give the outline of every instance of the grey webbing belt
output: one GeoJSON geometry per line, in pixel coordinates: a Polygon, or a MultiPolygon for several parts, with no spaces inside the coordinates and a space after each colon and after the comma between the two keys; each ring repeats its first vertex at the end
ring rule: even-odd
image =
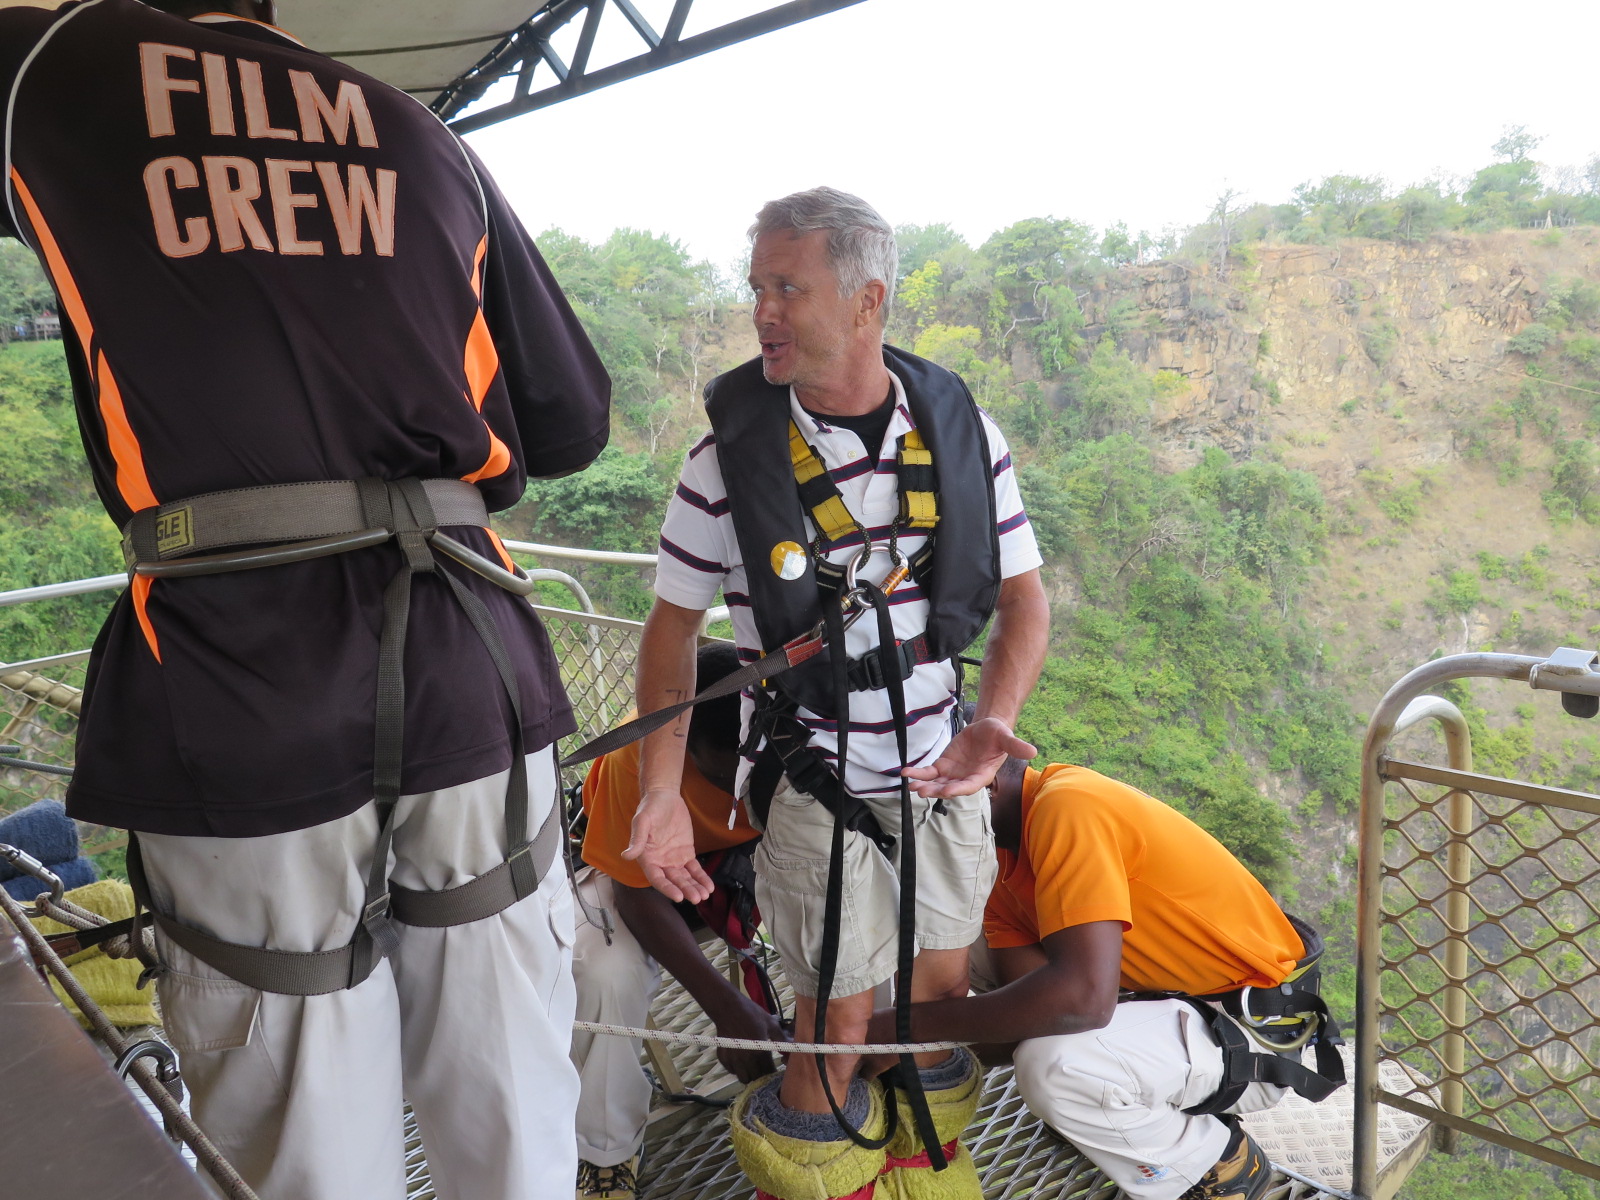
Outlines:
{"type": "Polygon", "coordinates": [[[458,480],[381,480],[370,478],[213,493],[138,513],[123,532],[130,573],[160,577],[223,573],[342,553],[395,539],[405,563],[385,588],[378,666],[373,785],[380,831],[367,881],[361,920],[349,944],[332,951],[292,952],[225,942],[161,914],[151,904],[136,838],[130,840],[128,875],[137,897],[170,939],[225,975],[260,990],[299,995],[321,994],[356,986],[399,944],[393,920],[416,926],[445,927],[483,919],[534,893],[553,861],[562,834],[558,799],[534,839],[528,839],[528,791],[520,693],[513,665],[487,606],[451,573],[437,569],[435,548],[506,589],[525,595],[533,585],[438,532],[441,524],[486,526],[487,513],[477,488],[458,480]],[[429,572],[443,579],[473,626],[498,673],[512,709],[512,759],[505,806],[507,858],[501,865],[455,888],[430,892],[391,885],[387,878],[395,807],[400,796],[405,706],[404,655],[413,579],[429,572]],[[285,543],[229,554],[195,554],[220,547],[285,543]]]}

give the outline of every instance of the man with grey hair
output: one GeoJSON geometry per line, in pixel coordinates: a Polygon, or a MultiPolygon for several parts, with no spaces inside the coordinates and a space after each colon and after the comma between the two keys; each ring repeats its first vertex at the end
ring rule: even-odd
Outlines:
{"type": "MultiPolygon", "coordinates": [[[[834,1042],[863,1042],[876,989],[899,973],[902,992],[918,1002],[968,993],[966,947],[975,937],[996,866],[985,788],[1008,754],[1034,754],[1011,730],[1040,670],[1049,620],[1034,537],[1022,508],[1005,440],[953,373],[882,342],[898,257],[892,228],[860,198],[819,187],[768,203],[753,224],[750,276],[760,356],[711,382],[705,393],[712,431],[690,450],[662,530],[655,604],[645,625],[638,666],[638,708],[647,714],[692,694],[695,634],[719,587],[731,609],[736,641],[745,662],[826,629],[806,661],[746,692],[739,797],[766,833],[756,861],[758,900],[794,985],[799,1036],[834,1042]],[[962,726],[957,657],[992,618],[975,718],[962,726]]],[[[884,1171],[899,1172],[895,1195],[914,1196],[929,1186],[929,1168],[954,1167],[939,1195],[979,1195],[974,1167],[958,1140],[982,1089],[977,1065],[965,1051],[924,1055],[900,1068],[898,1099],[858,1078],[858,1059],[830,1055],[825,1078],[811,1057],[748,1089],[734,1108],[734,1147],[761,1196],[868,1196],[884,1171]]],[[[672,900],[699,901],[708,891],[679,789],[686,715],[643,743],[640,804],[627,852],[672,900]]]]}

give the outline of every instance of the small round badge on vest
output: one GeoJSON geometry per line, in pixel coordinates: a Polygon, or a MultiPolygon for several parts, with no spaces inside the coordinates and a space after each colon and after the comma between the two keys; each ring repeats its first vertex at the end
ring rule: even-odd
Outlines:
{"type": "Polygon", "coordinates": [[[788,581],[798,579],[805,573],[808,561],[804,548],[792,541],[786,540],[778,543],[771,550],[770,561],[773,572],[781,579],[788,581]]]}

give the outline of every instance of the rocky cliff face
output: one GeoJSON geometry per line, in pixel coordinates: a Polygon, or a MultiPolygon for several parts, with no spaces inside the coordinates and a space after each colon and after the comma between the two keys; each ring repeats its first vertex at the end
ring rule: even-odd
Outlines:
{"type": "MultiPolygon", "coordinates": [[[[1558,443],[1592,437],[1600,387],[1561,356],[1559,343],[1535,358],[1509,348],[1565,280],[1600,278],[1600,228],[1517,230],[1443,238],[1416,245],[1361,240],[1333,246],[1262,246],[1236,251],[1228,269],[1168,263],[1126,269],[1103,279],[1082,302],[1091,336],[1109,328],[1137,362],[1180,374],[1190,385],[1158,401],[1152,420],[1168,467],[1187,466],[1212,444],[1239,456],[1264,453],[1318,477],[1337,533],[1306,612],[1328,638],[1329,654],[1359,711],[1369,711],[1391,681],[1434,654],[1490,649],[1543,654],[1563,643],[1593,646],[1600,640],[1600,531],[1582,521],[1556,521],[1544,501],[1558,443]],[[1440,604],[1440,588],[1464,571],[1470,603],[1440,604]],[[1549,378],[1519,416],[1517,402],[1531,370],[1549,378]]],[[[1511,716],[1531,696],[1485,683],[1478,690],[1498,717],[1526,722],[1535,751],[1553,777],[1577,760],[1600,758],[1600,731],[1540,700],[1535,716],[1511,716]]],[[[1575,323],[1561,337],[1591,333],[1575,323]]]]}
{"type": "Polygon", "coordinates": [[[1550,280],[1593,273],[1600,256],[1600,229],[1567,230],[1557,240],[1537,230],[1441,238],[1418,245],[1365,241],[1329,246],[1248,247],[1223,274],[1212,264],[1196,267],[1172,263],[1130,269],[1106,278],[1083,303],[1092,330],[1121,324],[1119,339],[1137,361],[1181,374],[1191,386],[1166,400],[1154,420],[1173,465],[1182,465],[1209,444],[1242,454],[1264,443],[1284,443],[1285,459],[1316,473],[1336,496],[1348,491],[1369,455],[1336,432],[1368,432],[1372,419],[1401,411],[1400,423],[1380,427],[1389,466],[1449,462],[1459,453],[1459,416],[1515,387],[1525,363],[1507,350],[1507,341],[1535,318],[1550,280]]]}

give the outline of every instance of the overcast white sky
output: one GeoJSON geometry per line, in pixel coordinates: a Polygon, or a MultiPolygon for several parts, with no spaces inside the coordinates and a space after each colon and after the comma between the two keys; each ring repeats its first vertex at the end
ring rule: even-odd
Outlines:
{"type": "MultiPolygon", "coordinates": [[[[762,201],[821,182],[862,194],[894,224],[949,222],[975,244],[1016,219],[1046,215],[1152,231],[1202,220],[1225,186],[1252,200],[1279,202],[1307,178],[1334,173],[1380,175],[1403,187],[1441,170],[1464,175],[1489,162],[1489,146],[1510,123],[1546,137],[1535,157],[1550,164],[1579,164],[1600,150],[1595,61],[1600,9],[1595,0],[1547,0],[1525,7],[1442,0],[1353,0],[1337,5],[1228,0],[1221,3],[1080,3],[1073,0],[867,0],[859,5],[545,110],[470,136],[532,231],[555,226],[595,241],[622,224],[672,235],[697,255],[725,265],[742,253],[744,230],[762,201]]],[[[690,33],[762,6],[749,0],[701,0],[690,33]]],[[[637,0],[659,28],[671,0],[637,0]]],[[[635,51],[621,36],[612,42],[620,57],[635,51]]]]}

